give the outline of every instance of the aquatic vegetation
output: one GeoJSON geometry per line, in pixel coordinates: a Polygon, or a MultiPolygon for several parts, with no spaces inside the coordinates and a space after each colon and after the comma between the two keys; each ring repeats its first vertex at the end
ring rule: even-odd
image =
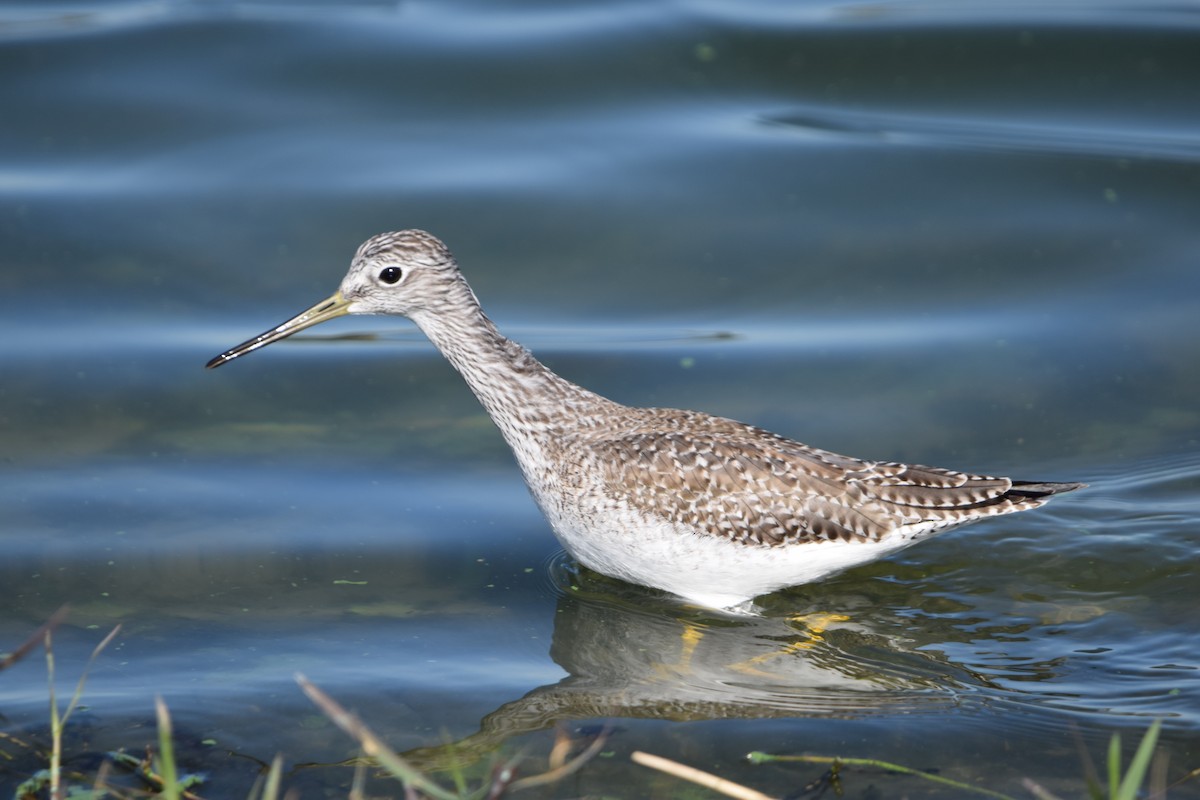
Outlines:
{"type": "MultiPolygon", "coordinates": [[[[182,771],[176,755],[173,723],[165,700],[155,697],[156,744],[139,757],[122,751],[111,752],[94,775],[64,770],[64,736],[71,718],[80,707],[90,669],[122,629],[118,624],[95,646],[65,707],[59,706],[53,633],[67,615],[64,607],[12,652],[0,657],[0,672],[43,646],[48,680],[50,745],[46,749],[13,734],[0,733],[0,746],[16,747],[46,764],[17,786],[13,800],[102,800],[151,796],[168,800],[201,800],[196,792],[206,783],[204,773],[182,771]],[[142,785],[134,789],[113,781],[115,770],[136,777],[142,785]]],[[[521,754],[501,759],[498,749],[487,769],[468,771],[465,763],[451,759],[436,771],[422,770],[401,756],[359,718],[302,675],[295,676],[300,688],[327,718],[360,745],[362,756],[344,764],[356,767],[348,798],[366,798],[367,768],[381,770],[381,775],[397,782],[408,800],[488,800],[555,783],[581,770],[604,749],[609,740],[610,728],[578,739],[558,728],[543,771],[518,778],[518,766],[529,761],[521,754]]],[[[1156,720],[1144,733],[1129,764],[1123,766],[1120,734],[1112,734],[1106,755],[1103,785],[1083,748],[1084,782],[1089,800],[1136,800],[1140,797],[1164,798],[1169,790],[1200,775],[1200,768],[1192,770],[1168,786],[1165,781],[1165,763],[1155,766],[1162,721],[1156,720]]],[[[831,787],[839,796],[856,769],[914,778],[954,790],[1000,800],[1016,800],[1010,795],[919,769],[874,758],[802,754],[771,754],[755,751],[747,755],[751,764],[786,763],[825,765],[825,771],[792,797],[819,797],[831,787]]],[[[770,795],[726,778],[656,755],[634,750],[631,761],[740,800],[772,800],[770,795]]],[[[279,800],[284,783],[283,758],[277,754],[269,765],[264,764],[248,796],[252,800],[279,800]]],[[[1062,799],[1028,777],[1023,785],[1038,800],[1062,799]]],[[[0,749],[0,754],[11,760],[11,754],[0,749]]]]}
{"type": "MultiPolygon", "coordinates": [[[[1126,769],[1121,768],[1121,736],[1117,733],[1113,734],[1108,747],[1106,763],[1107,787],[1102,787],[1094,775],[1094,770],[1085,751],[1080,750],[1084,761],[1085,779],[1090,800],[1137,800],[1141,793],[1151,766],[1161,729],[1161,720],[1155,720],[1143,735],[1133,758],[1126,769]]],[[[773,755],[761,752],[752,752],[747,757],[752,763],[791,762],[829,765],[828,770],[818,779],[805,788],[818,793],[832,786],[839,795],[842,769],[846,767],[871,768],[901,775],[908,775],[970,793],[1000,800],[1017,800],[1011,796],[985,788],[954,780],[926,771],[871,758],[856,758],[816,755],[773,755]]],[[[1026,778],[1023,785],[1039,800],[1062,800],[1058,797],[1031,779],[1026,778]]],[[[1151,798],[1166,797],[1166,786],[1151,786],[1147,796],[1151,798]]],[[[1188,773],[1172,785],[1177,786],[1200,775],[1200,768],[1188,773]]]]}

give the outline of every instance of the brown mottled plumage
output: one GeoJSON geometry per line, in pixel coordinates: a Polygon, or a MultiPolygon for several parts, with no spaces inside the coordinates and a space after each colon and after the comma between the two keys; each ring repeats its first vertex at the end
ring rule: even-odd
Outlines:
{"type": "Polygon", "coordinates": [[[547,369],[524,348],[502,336],[482,310],[445,245],[427,232],[412,230],[377,235],[361,245],[337,294],[297,316],[209,361],[211,368],[333,317],[349,313],[399,314],[409,317],[460,372],[510,444],[533,495],[567,550],[580,562],[600,572],[668,591],[710,607],[733,608],[775,589],[807,582],[890,553],[934,532],[982,518],[1038,507],[1054,494],[1078,489],[1084,484],[1022,482],[899,463],[864,461],[820,450],[738,422],[692,411],[625,407],[571,383],[547,369]]]}

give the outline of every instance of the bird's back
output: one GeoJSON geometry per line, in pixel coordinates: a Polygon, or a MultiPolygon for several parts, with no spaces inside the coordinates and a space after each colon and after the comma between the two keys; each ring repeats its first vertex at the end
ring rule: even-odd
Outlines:
{"type": "Polygon", "coordinates": [[[590,463],[589,472],[602,477],[598,489],[614,502],[627,504],[642,513],[690,528],[699,533],[749,545],[774,547],[827,541],[878,542],[896,533],[921,534],[982,518],[1038,507],[1051,495],[1082,487],[1077,483],[1023,482],[932,467],[857,459],[814,448],[736,421],[690,411],[630,408],[613,418],[605,428],[590,428],[581,433],[578,449],[590,463]]]}

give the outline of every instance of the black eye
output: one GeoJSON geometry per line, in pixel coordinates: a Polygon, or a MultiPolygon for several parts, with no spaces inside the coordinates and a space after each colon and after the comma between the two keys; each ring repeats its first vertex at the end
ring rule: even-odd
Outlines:
{"type": "Polygon", "coordinates": [[[383,283],[390,284],[395,284],[401,280],[403,274],[401,269],[394,266],[383,268],[379,274],[379,278],[383,283]]]}

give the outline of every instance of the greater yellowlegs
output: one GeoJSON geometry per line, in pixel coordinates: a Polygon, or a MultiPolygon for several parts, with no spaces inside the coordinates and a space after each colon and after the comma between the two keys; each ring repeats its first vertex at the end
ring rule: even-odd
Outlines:
{"type": "Polygon", "coordinates": [[[447,247],[429,232],[410,230],[375,235],[360,246],[337,292],[299,315],[209,361],[210,369],[321,322],[346,314],[393,314],[410,318],[466,380],[509,444],[533,496],[566,550],[579,562],[600,573],[663,590],[705,606],[731,609],[780,588],[806,583],[879,558],[937,532],[974,520],[1039,507],[1052,495],[1080,488],[1085,484],[1018,481],[899,463],[860,460],[817,449],[742,423],[698,412],[623,406],[561,378],[500,332],[485,314],[447,247]]]}

